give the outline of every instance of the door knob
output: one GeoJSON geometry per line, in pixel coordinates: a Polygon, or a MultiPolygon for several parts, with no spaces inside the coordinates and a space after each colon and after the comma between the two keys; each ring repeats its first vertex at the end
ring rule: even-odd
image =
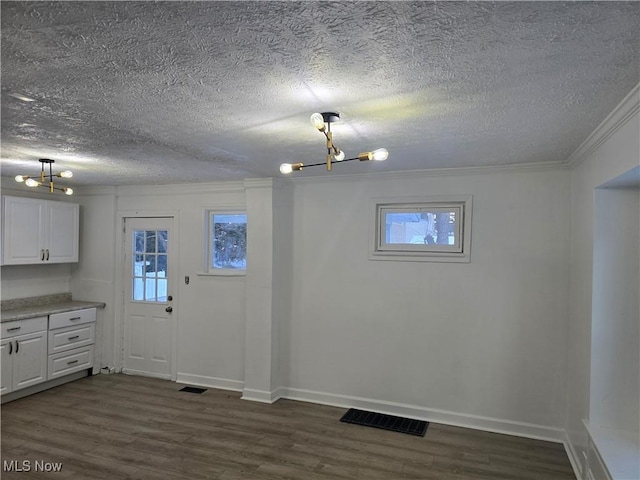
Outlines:
{"type": "Polygon", "coordinates": [[[171,313],[173,309],[172,308],[171,306],[167,306],[165,309],[166,312],[171,313]]]}

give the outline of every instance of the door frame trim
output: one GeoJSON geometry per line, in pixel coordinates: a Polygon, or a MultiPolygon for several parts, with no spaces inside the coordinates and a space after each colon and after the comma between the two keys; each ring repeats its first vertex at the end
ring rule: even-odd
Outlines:
{"type": "MultiPolygon", "coordinates": [[[[140,219],[144,218],[157,219],[165,218],[172,219],[174,235],[172,239],[173,262],[175,271],[180,272],[179,257],[179,235],[175,234],[180,231],[179,210],[122,210],[116,212],[116,230],[115,275],[116,281],[114,314],[115,312],[113,351],[115,367],[116,372],[121,373],[124,365],[124,325],[125,295],[124,272],[126,249],[126,219],[140,219]]],[[[174,298],[173,304],[174,308],[172,328],[172,339],[171,352],[172,356],[171,375],[171,381],[177,381],[177,327],[179,319],[179,292],[173,292],[174,298]]],[[[175,283],[176,289],[179,289],[179,280],[176,276],[175,283]]]]}

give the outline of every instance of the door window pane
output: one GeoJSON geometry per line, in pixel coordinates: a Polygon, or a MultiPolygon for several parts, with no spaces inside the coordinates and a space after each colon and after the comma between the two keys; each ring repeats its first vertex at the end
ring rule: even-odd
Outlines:
{"type": "Polygon", "coordinates": [[[167,296],[167,267],[168,261],[167,254],[168,230],[135,230],[133,236],[133,288],[132,297],[134,301],[159,302],[166,302],[167,296]]]}

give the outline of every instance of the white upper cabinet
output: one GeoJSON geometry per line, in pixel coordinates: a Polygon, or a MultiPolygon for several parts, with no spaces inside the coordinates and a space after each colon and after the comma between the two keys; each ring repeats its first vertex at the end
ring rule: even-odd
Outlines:
{"type": "Polygon", "coordinates": [[[2,196],[2,228],[2,265],[12,265],[53,263],[69,263],[78,261],[79,243],[79,204],[19,197],[2,196]]]}

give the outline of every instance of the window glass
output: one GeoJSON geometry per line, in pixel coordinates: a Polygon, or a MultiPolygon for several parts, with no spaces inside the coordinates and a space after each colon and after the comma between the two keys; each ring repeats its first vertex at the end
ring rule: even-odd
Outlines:
{"type": "Polygon", "coordinates": [[[379,199],[384,201],[374,203],[375,211],[375,227],[370,242],[370,260],[409,261],[462,262],[470,262],[470,236],[472,199],[470,195],[449,195],[447,196],[433,196],[385,199],[379,199]]]}
{"type": "Polygon", "coordinates": [[[459,216],[457,211],[440,211],[433,208],[431,211],[397,212],[388,212],[385,216],[385,232],[387,244],[401,244],[456,245],[456,223],[459,216]]]}
{"type": "Polygon", "coordinates": [[[211,236],[211,259],[210,268],[215,269],[233,269],[242,270],[246,269],[246,240],[247,216],[243,213],[211,213],[211,228],[210,232],[211,236]]]}

